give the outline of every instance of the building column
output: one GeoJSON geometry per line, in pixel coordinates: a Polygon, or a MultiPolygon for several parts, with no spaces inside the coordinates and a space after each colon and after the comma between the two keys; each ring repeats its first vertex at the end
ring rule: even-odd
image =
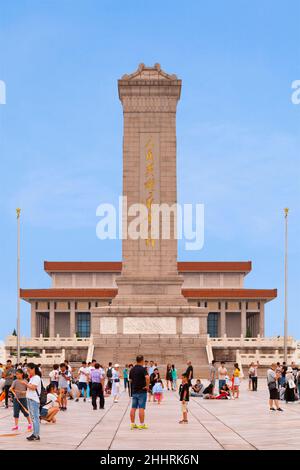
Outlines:
{"type": "Polygon", "coordinates": [[[55,335],[55,316],[54,305],[54,301],[50,301],[50,305],[49,320],[49,335],[50,337],[54,337],[55,335]]]}
{"type": "Polygon", "coordinates": [[[241,317],[241,333],[245,338],[247,330],[246,312],[246,302],[244,301],[242,302],[241,317]]]}
{"type": "Polygon", "coordinates": [[[264,337],[264,329],[265,319],[264,310],[265,304],[262,300],[260,303],[260,308],[259,325],[259,333],[261,337],[264,337]]]}
{"type": "Polygon", "coordinates": [[[36,315],[35,302],[32,302],[31,305],[31,337],[35,337],[37,336],[36,325],[36,315]]]}
{"type": "Polygon", "coordinates": [[[70,335],[71,337],[75,335],[76,333],[76,325],[75,308],[75,301],[71,301],[70,304],[70,335]]]}
{"type": "Polygon", "coordinates": [[[225,301],[221,301],[220,321],[220,336],[223,337],[226,333],[226,314],[225,305],[225,301]]]}

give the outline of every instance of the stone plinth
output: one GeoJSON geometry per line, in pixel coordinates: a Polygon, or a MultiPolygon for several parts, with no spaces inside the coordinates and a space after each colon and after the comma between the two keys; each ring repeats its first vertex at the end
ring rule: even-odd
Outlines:
{"type": "Polygon", "coordinates": [[[114,306],[100,307],[92,309],[92,329],[95,340],[98,336],[115,335],[166,335],[170,336],[183,335],[198,335],[206,338],[207,330],[207,320],[208,310],[204,308],[177,305],[173,306],[126,306],[114,306]]]}

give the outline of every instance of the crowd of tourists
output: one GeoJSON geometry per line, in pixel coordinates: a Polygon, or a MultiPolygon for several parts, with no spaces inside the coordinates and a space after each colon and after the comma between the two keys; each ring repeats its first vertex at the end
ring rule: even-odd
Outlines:
{"type": "MultiPolygon", "coordinates": [[[[94,359],[90,362],[82,361],[80,368],[72,368],[67,360],[60,364],[54,364],[50,373],[44,374],[40,364],[26,362],[14,365],[9,359],[4,366],[0,363],[0,401],[6,409],[12,404],[14,423],[12,431],[18,431],[20,412],[27,419],[27,430],[32,433],[26,438],[30,441],[40,440],[40,422],[56,423],[57,412],[66,412],[69,400],[89,402],[93,410],[105,409],[105,398],[112,397],[113,403],[118,403],[123,380],[123,389],[131,398],[132,402],[130,415],[131,429],[147,429],[145,422],[145,410],[147,401],[161,405],[164,399],[165,391],[178,392],[181,405],[182,418],[179,423],[188,424],[188,405],[190,397],[219,400],[239,399],[242,373],[237,362],[229,370],[225,362],[221,361],[218,367],[214,359],[209,368],[209,375],[205,384],[199,379],[194,380],[194,369],[191,361],[188,362],[185,372],[179,375],[174,364],[167,364],[164,374],[156,361],[144,360],[144,356],[137,356],[135,365],[127,364],[121,368],[119,364],[110,363],[106,366],[102,365],[94,359]],[[138,409],[139,424],[135,423],[138,409]],[[178,389],[178,379],[180,379],[180,385],[178,389]]],[[[267,381],[269,392],[269,405],[271,411],[283,411],[279,403],[284,399],[286,403],[298,401],[300,396],[300,369],[293,362],[290,367],[283,363],[273,364],[267,372],[267,381]]],[[[248,369],[248,390],[254,392],[258,391],[258,375],[259,363],[252,362],[248,369]]]]}

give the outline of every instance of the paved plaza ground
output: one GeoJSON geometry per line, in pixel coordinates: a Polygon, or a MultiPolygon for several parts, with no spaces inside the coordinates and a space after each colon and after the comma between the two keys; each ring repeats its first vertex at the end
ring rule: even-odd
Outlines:
{"type": "Polygon", "coordinates": [[[26,442],[26,424],[23,416],[20,421],[20,431],[14,434],[11,430],[13,422],[11,409],[0,408],[0,449],[103,450],[130,450],[135,449],[152,450],[185,449],[199,450],[206,449],[216,450],[239,449],[251,450],[260,449],[300,449],[300,403],[282,404],[285,413],[268,411],[268,393],[264,379],[260,379],[258,392],[247,392],[245,380],[242,385],[240,399],[232,401],[205,400],[197,398],[190,399],[189,425],[179,425],[180,407],[177,393],[166,390],[164,402],[160,406],[154,403],[148,404],[146,421],[149,426],[149,430],[129,430],[129,417],[130,401],[126,392],[122,393],[119,403],[114,404],[111,397],[107,398],[105,410],[92,411],[91,403],[68,401],[68,411],[58,413],[57,424],[41,423],[41,442],[26,442]]]}

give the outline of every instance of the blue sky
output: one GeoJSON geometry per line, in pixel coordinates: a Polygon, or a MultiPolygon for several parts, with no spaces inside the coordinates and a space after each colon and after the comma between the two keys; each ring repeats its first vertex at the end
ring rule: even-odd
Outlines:
{"type": "MultiPolygon", "coordinates": [[[[0,0],[0,79],[6,82],[7,104],[0,106],[0,124],[1,192],[0,339],[11,333],[15,326],[16,308],[16,230],[15,207],[22,207],[22,252],[21,285],[28,288],[49,287],[50,279],[43,271],[43,260],[121,260],[121,243],[117,241],[101,241],[96,238],[96,207],[102,202],[116,202],[121,191],[122,165],[122,111],[117,92],[117,79],[135,70],[140,62],[151,65],[158,61],[167,72],[177,74],[183,81],[182,95],[178,108],[178,193],[180,202],[205,203],[205,246],[200,252],[186,252],[179,242],[179,260],[253,260],[253,270],[245,280],[248,288],[278,288],[278,299],[268,304],[266,310],[266,333],[272,335],[283,333],[283,207],[290,206],[289,332],[300,338],[300,323],[298,319],[300,212],[299,182],[300,107],[291,103],[291,82],[300,78],[300,3],[296,0],[285,4],[277,0],[191,2],[171,1],[114,1],[18,0],[6,2],[0,0]]],[[[29,335],[29,305],[22,301],[22,334],[29,335]]]]}

